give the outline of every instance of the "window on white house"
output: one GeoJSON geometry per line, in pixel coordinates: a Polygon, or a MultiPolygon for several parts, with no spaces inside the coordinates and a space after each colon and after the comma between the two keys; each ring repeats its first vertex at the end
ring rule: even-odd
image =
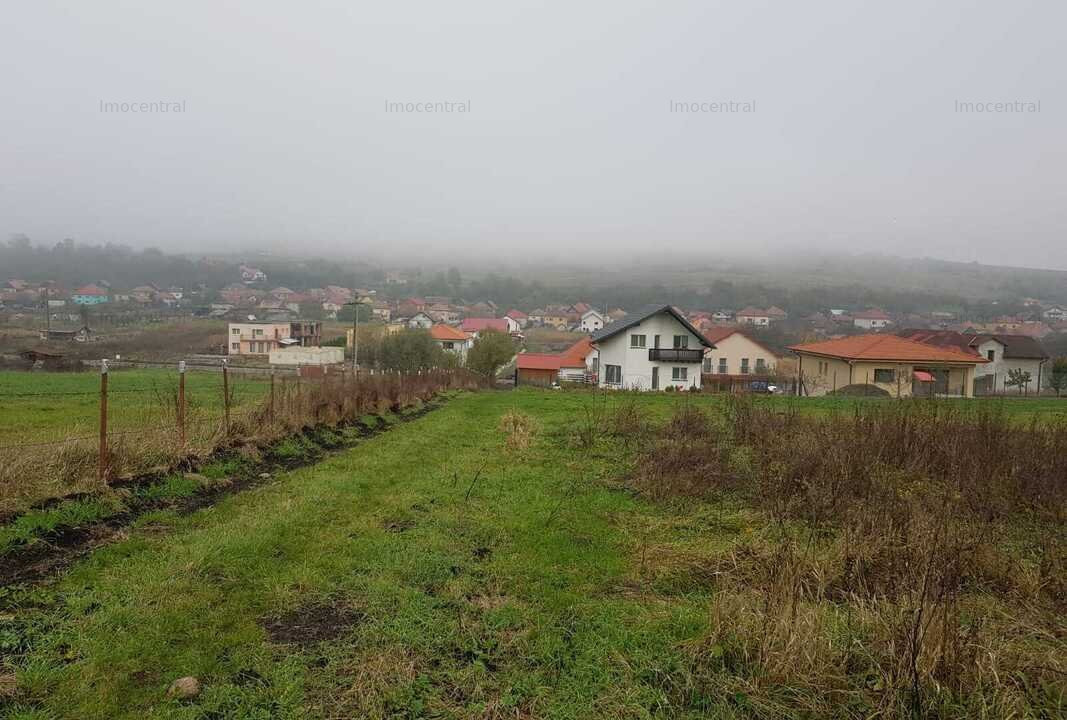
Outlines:
{"type": "Polygon", "coordinates": [[[756,361],[756,374],[762,374],[767,371],[767,367],[765,359],[759,357],[756,361]]]}
{"type": "Polygon", "coordinates": [[[450,341],[447,341],[443,342],[443,348],[449,350],[455,349],[454,348],[454,343],[450,341]]]}
{"type": "Polygon", "coordinates": [[[605,383],[610,384],[621,384],[621,366],[615,365],[605,365],[605,383]]]}
{"type": "Polygon", "coordinates": [[[728,362],[726,356],[719,359],[718,369],[718,373],[723,375],[728,374],[728,362]]]}
{"type": "Polygon", "coordinates": [[[240,342],[236,342],[231,344],[231,350],[235,351],[239,351],[240,349],[240,342]]]}
{"type": "Polygon", "coordinates": [[[241,331],[240,328],[233,328],[231,332],[234,335],[240,335],[241,331]]]}
{"type": "Polygon", "coordinates": [[[987,351],[987,358],[990,362],[995,360],[995,349],[991,349],[987,351]]]}
{"type": "Polygon", "coordinates": [[[749,358],[741,358],[740,373],[743,374],[749,374],[750,369],[749,366],[749,358]]]}
{"type": "Polygon", "coordinates": [[[673,338],[673,347],[676,349],[683,349],[688,348],[689,335],[675,335],[673,338]]]}
{"type": "Polygon", "coordinates": [[[677,381],[686,381],[688,368],[684,367],[672,367],[672,380],[677,381]]]}
{"type": "Polygon", "coordinates": [[[893,369],[875,369],[874,374],[874,383],[894,383],[897,375],[893,369]]]}
{"type": "Polygon", "coordinates": [[[631,334],[630,339],[630,348],[645,348],[647,340],[646,335],[640,334],[631,334]]]}
{"type": "Polygon", "coordinates": [[[712,373],[713,369],[713,362],[711,358],[705,357],[703,363],[702,372],[706,374],[712,373]]]}

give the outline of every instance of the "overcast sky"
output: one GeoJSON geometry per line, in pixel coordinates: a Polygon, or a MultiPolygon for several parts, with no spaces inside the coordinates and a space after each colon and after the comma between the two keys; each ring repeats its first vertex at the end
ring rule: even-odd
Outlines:
{"type": "Polygon", "coordinates": [[[1066,269],[1065,2],[952,1],[673,2],[481,0],[477,2],[219,2],[62,2],[5,2],[0,46],[0,238],[23,232],[36,241],[120,242],[175,251],[242,249],[431,257],[459,248],[492,256],[597,257],[674,252],[862,251],[1066,269]],[[103,103],[184,103],[182,112],[107,111],[103,103]],[[437,103],[437,112],[389,112],[390,103],[437,103]],[[702,103],[697,112],[681,111],[671,103],[702,103]]]}

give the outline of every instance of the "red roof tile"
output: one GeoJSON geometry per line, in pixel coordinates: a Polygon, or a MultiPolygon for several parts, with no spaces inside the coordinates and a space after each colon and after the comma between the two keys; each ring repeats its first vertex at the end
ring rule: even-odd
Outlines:
{"type": "Polygon", "coordinates": [[[562,355],[539,353],[520,353],[517,357],[517,369],[544,370],[553,370],[557,371],[561,368],[562,355]]]}
{"type": "Polygon", "coordinates": [[[506,319],[502,318],[467,318],[460,324],[460,329],[467,332],[479,332],[485,330],[495,330],[508,333],[508,324],[506,319]]]}
{"type": "Polygon", "coordinates": [[[456,328],[442,324],[435,324],[430,329],[430,334],[433,339],[441,341],[465,341],[470,339],[470,335],[456,328]]]}
{"type": "Polygon", "coordinates": [[[857,360],[982,363],[987,362],[984,358],[955,349],[933,346],[888,334],[866,334],[818,342],[789,346],[791,350],[802,353],[857,360]]]}

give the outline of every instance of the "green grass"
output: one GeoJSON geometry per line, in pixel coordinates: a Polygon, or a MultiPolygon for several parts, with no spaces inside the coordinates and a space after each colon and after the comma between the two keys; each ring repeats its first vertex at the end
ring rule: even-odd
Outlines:
{"type": "MultiPolygon", "coordinates": [[[[584,448],[574,441],[576,425],[598,404],[608,409],[633,401],[662,419],[683,401],[714,407],[719,398],[523,391],[461,395],[437,411],[337,455],[188,516],[161,513],[131,530],[128,538],[97,551],[60,580],[49,600],[27,599],[16,591],[0,599],[8,607],[9,659],[18,678],[19,694],[0,718],[234,718],[377,717],[722,718],[767,717],[767,697],[788,698],[790,687],[765,687],[766,697],[705,693],[692,668],[693,648],[708,633],[715,587],[688,558],[713,556],[766,526],[759,514],[735,502],[653,504],[623,490],[617,481],[631,469],[631,459],[621,445],[603,440],[584,448]],[[534,418],[534,443],[525,451],[508,449],[498,425],[505,412],[516,408],[534,418]],[[198,676],[205,689],[196,700],[183,702],[164,697],[170,682],[184,675],[198,676]],[[325,609],[328,638],[316,640],[309,620],[325,609]],[[293,643],[272,642],[265,628],[290,627],[293,643]]],[[[718,645],[709,648],[715,673],[736,673],[731,656],[718,645]]]]}
{"type": "MultiPolygon", "coordinates": [[[[37,437],[48,439],[62,434],[91,432],[98,427],[100,376],[98,372],[62,373],[0,371],[0,445],[18,439],[37,437]]],[[[112,370],[109,375],[109,427],[114,431],[140,426],[149,418],[159,416],[155,409],[162,405],[173,406],[177,395],[178,375],[176,370],[112,370]]],[[[186,395],[190,413],[198,407],[220,416],[222,407],[222,378],[220,373],[188,372],[186,378],[186,395]]],[[[230,373],[235,408],[263,396],[270,385],[263,378],[230,373]]]]}

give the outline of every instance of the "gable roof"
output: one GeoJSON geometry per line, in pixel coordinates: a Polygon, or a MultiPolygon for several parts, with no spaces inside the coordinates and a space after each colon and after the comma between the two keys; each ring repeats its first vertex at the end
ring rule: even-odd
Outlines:
{"type": "Polygon", "coordinates": [[[720,326],[713,326],[704,332],[704,336],[714,345],[733,335],[740,335],[764,350],[773,356],[779,355],[766,345],[760,342],[751,336],[743,332],[738,327],[720,326]]]}
{"type": "Polygon", "coordinates": [[[528,315],[520,310],[512,309],[507,312],[505,316],[517,320],[527,319],[528,315]]]}
{"type": "Polygon", "coordinates": [[[546,370],[553,370],[557,371],[560,369],[562,356],[553,354],[539,353],[521,353],[517,355],[516,364],[517,369],[546,370]]]}
{"type": "Polygon", "coordinates": [[[995,333],[962,333],[950,330],[922,330],[909,329],[899,331],[896,335],[928,345],[957,349],[964,352],[977,352],[977,347],[990,340],[1000,343],[1004,348],[1004,357],[1011,359],[1047,359],[1049,355],[1037,339],[1028,335],[995,333]]]}
{"type": "Polygon", "coordinates": [[[593,349],[593,343],[590,338],[584,337],[575,343],[561,354],[561,367],[584,367],[586,358],[593,349]]]}
{"type": "Polygon", "coordinates": [[[736,312],[735,317],[769,317],[767,311],[753,306],[748,306],[736,312]]]}
{"type": "Polygon", "coordinates": [[[485,330],[495,330],[506,333],[510,331],[506,318],[468,318],[463,320],[460,325],[460,329],[466,332],[479,332],[485,330]]]}
{"type": "Polygon", "coordinates": [[[700,343],[706,347],[713,349],[714,345],[705,336],[691,324],[679,310],[669,305],[651,307],[633,315],[629,315],[609,325],[594,333],[591,339],[594,344],[610,338],[638,325],[643,321],[662,313],[667,313],[672,316],[697,338],[700,343]]]}
{"type": "Polygon", "coordinates": [[[974,353],[952,348],[937,347],[889,334],[864,334],[824,341],[788,346],[795,352],[853,360],[908,361],[931,362],[950,362],[976,364],[988,361],[974,353]]]}
{"type": "Polygon", "coordinates": [[[77,289],[73,293],[74,295],[87,296],[106,296],[107,292],[102,288],[94,284],[90,284],[77,289]]]}
{"type": "Polygon", "coordinates": [[[430,335],[434,340],[445,341],[465,341],[471,339],[467,333],[448,325],[440,324],[435,324],[430,329],[430,335]]]}
{"type": "Polygon", "coordinates": [[[891,318],[887,313],[880,309],[876,308],[872,308],[867,310],[853,313],[852,317],[856,319],[883,320],[890,320],[891,318]]]}

